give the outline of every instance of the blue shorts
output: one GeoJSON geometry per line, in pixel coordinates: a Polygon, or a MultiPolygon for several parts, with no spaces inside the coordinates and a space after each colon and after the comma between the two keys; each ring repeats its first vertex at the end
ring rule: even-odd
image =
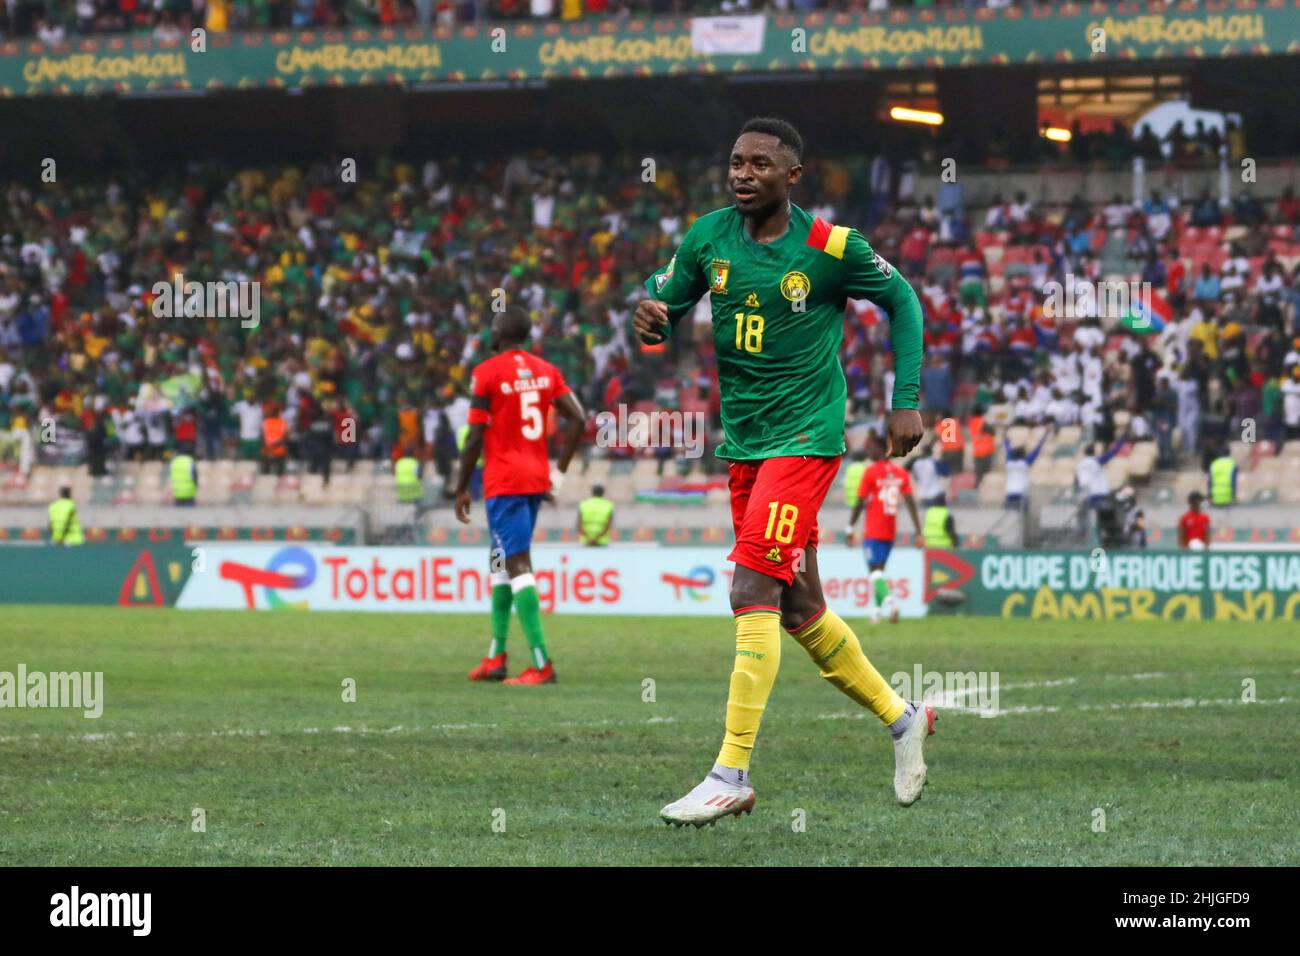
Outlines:
{"type": "Polygon", "coordinates": [[[486,509],[490,534],[492,538],[494,551],[499,549],[503,557],[509,557],[529,550],[539,509],[543,499],[543,494],[501,495],[486,499],[486,509]]]}
{"type": "Polygon", "coordinates": [[[875,539],[865,539],[864,544],[864,550],[868,566],[879,565],[884,565],[887,561],[894,544],[893,540],[875,539]]]}

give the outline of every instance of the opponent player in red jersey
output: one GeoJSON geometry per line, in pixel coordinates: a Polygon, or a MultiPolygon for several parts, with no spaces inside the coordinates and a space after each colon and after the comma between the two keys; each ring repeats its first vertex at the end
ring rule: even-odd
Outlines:
{"type": "Polygon", "coordinates": [[[463,524],[470,522],[469,478],[482,450],[484,454],[484,496],[492,545],[492,641],[487,655],[469,675],[470,680],[505,680],[507,671],[506,642],[512,603],[532,650],[532,665],[506,684],[525,685],[552,683],[557,679],[545,645],[538,596],[531,563],[530,545],[540,504],[558,490],[583,432],[584,412],[556,366],[523,349],[531,334],[531,320],[524,309],[514,306],[494,318],[490,339],[495,355],[473,369],[469,433],[461,453],[455,505],[456,516],[463,524]],[[566,421],[565,439],[556,468],[549,467],[545,422],[552,404],[566,421]]]}
{"type": "Polygon", "coordinates": [[[906,502],[917,534],[921,535],[921,526],[908,472],[887,458],[885,443],[872,433],[868,438],[867,449],[872,462],[864,472],[858,490],[858,498],[846,530],[846,540],[851,544],[857,522],[864,508],[867,514],[864,532],[864,549],[873,588],[873,602],[869,610],[869,618],[872,624],[879,623],[882,610],[888,609],[891,623],[898,623],[899,609],[884,574],[885,566],[895,541],[897,532],[897,516],[900,499],[906,502]]]}

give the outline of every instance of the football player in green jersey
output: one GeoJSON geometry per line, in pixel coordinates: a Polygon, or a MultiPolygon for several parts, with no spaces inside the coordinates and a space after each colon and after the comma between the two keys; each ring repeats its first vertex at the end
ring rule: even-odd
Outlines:
{"type": "Polygon", "coordinates": [[[725,439],[716,454],[730,462],[729,484],[736,544],[728,558],[737,564],[729,595],[735,619],[737,651],[730,686],[724,741],[712,771],[689,794],[660,811],[666,823],[700,825],[753,809],[749,764],[759,724],[779,666],[781,626],[793,636],[819,666],[822,676],[885,722],[894,737],[896,799],[905,806],[919,799],[927,775],[921,746],[933,729],[933,710],[901,698],[868,661],[853,630],[825,605],[816,563],[817,515],[843,454],[846,386],[838,355],[848,298],[868,298],[889,314],[896,378],[887,437],[889,455],[904,456],[923,436],[917,401],[922,354],[922,315],[915,292],[857,231],[815,218],[790,202],[790,191],[802,178],[802,138],[787,121],[762,118],[746,122],[731,152],[728,181],[734,204],[696,219],[668,264],[645,281],[651,297],[638,304],[633,324],[644,342],[663,341],[706,292],[710,297],[725,439]]]}

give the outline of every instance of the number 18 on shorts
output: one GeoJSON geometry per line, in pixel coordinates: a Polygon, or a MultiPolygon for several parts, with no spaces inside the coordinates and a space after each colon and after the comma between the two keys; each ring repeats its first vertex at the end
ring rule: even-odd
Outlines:
{"type": "Polygon", "coordinates": [[[727,560],[790,584],[793,580],[801,557],[807,548],[817,544],[817,519],[820,508],[839,468],[840,457],[808,457],[792,456],[749,462],[731,462],[729,472],[729,487],[736,544],[727,560]]]}

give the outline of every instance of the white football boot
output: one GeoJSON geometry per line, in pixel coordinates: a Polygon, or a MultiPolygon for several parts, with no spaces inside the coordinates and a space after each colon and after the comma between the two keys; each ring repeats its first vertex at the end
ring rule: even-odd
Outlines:
{"type": "Polygon", "coordinates": [[[925,704],[914,704],[917,711],[907,729],[899,739],[893,741],[896,763],[894,786],[898,803],[908,807],[920,798],[926,781],[927,767],[923,758],[923,747],[926,737],[933,734],[936,716],[932,708],[925,704]]]}
{"type": "Polygon", "coordinates": [[[698,827],[715,824],[717,820],[728,815],[738,815],[751,812],[755,802],[754,788],[747,784],[733,785],[712,772],[685,797],[665,806],[659,814],[666,824],[681,826],[690,824],[698,827]]]}

